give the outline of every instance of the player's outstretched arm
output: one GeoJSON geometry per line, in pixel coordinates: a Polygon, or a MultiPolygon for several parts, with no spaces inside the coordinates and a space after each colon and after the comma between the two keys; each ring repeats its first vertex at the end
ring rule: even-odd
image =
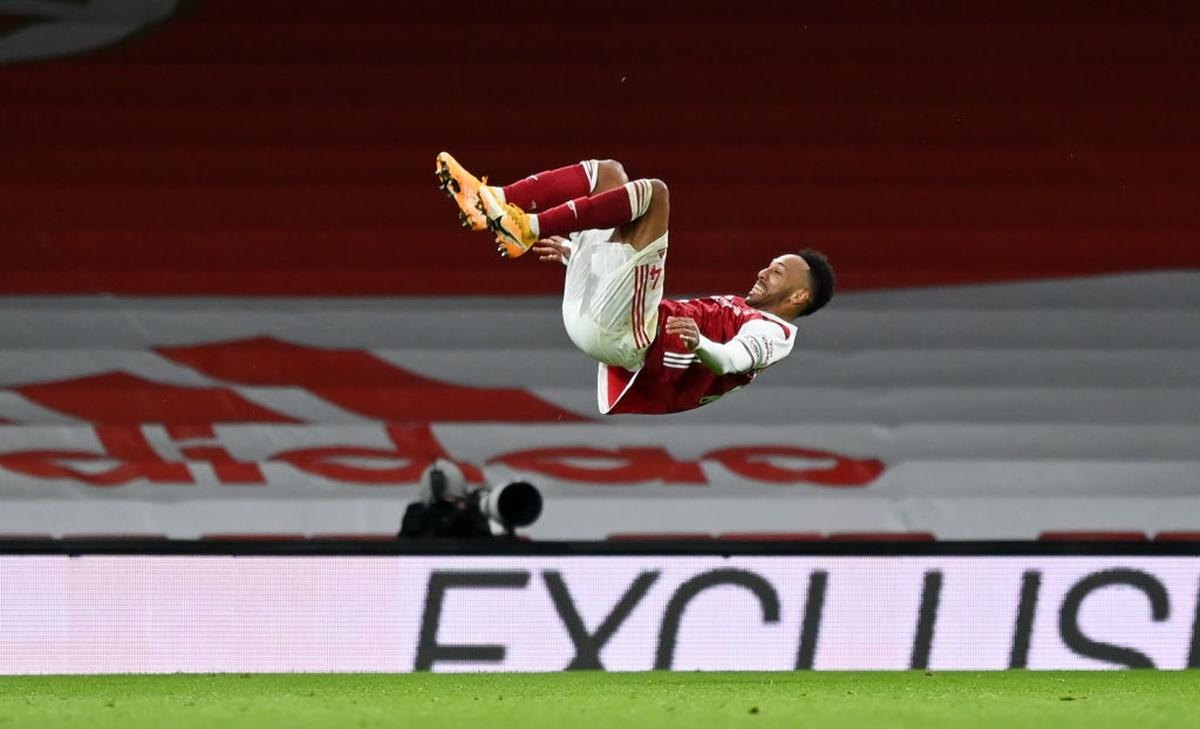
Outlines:
{"type": "Polygon", "coordinates": [[[778,324],[760,321],[752,321],[745,324],[734,338],[725,343],[715,342],[703,336],[694,320],[686,317],[668,317],[665,328],[666,333],[677,335],[708,369],[717,374],[741,373],[764,368],[784,357],[791,351],[792,340],[777,329],[778,324]]]}
{"type": "Polygon", "coordinates": [[[718,375],[747,372],[754,368],[755,362],[747,350],[736,340],[724,344],[711,341],[701,335],[697,347],[693,350],[697,355],[698,359],[711,371],[718,375]]]}
{"type": "Polygon", "coordinates": [[[735,342],[724,344],[713,342],[702,335],[695,321],[687,317],[669,317],[664,328],[666,333],[678,336],[688,349],[696,353],[700,361],[711,371],[717,374],[748,371],[753,365],[753,361],[746,349],[735,342]]]}

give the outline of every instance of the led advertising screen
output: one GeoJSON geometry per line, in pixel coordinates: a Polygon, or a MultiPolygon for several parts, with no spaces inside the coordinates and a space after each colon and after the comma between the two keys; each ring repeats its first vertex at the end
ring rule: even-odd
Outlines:
{"type": "Polygon", "coordinates": [[[923,668],[934,670],[1163,668],[1200,667],[1197,593],[1200,582],[1200,560],[1193,557],[883,556],[123,556],[0,556],[0,674],[168,672],[329,672],[642,670],[891,670],[923,668]]]}

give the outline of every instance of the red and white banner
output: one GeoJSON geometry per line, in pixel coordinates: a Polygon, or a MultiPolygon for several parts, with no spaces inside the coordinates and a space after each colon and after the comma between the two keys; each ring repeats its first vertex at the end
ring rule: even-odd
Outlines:
{"type": "MultiPolygon", "coordinates": [[[[590,539],[626,532],[773,532],[920,531],[946,538],[1032,538],[1053,530],[1168,531],[1192,528],[1200,502],[1190,479],[1200,466],[1197,460],[1112,464],[966,456],[967,448],[993,448],[998,428],[958,434],[950,443],[925,440],[939,430],[888,432],[868,426],[780,430],[763,426],[673,427],[434,425],[350,426],[224,425],[183,428],[154,425],[0,427],[0,480],[4,482],[0,528],[6,533],[145,533],[190,538],[213,533],[382,534],[395,532],[404,504],[415,498],[419,472],[436,456],[463,462],[474,482],[526,479],[540,487],[548,499],[545,513],[528,533],[541,538],[590,539]]],[[[1095,428],[1096,447],[1120,447],[1119,438],[1095,428]]]]}
{"type": "Polygon", "coordinates": [[[618,533],[843,532],[921,532],[944,538],[1033,538],[1046,531],[1174,531],[1194,529],[1200,510],[1200,365],[1195,273],[1180,272],[1036,284],[847,295],[838,307],[801,326],[799,350],[742,391],[683,416],[606,418],[595,412],[595,365],[565,339],[555,299],[0,299],[0,533],[205,535],[214,533],[393,534],[421,470],[436,456],[464,463],[478,482],[525,478],[545,490],[547,510],[529,534],[540,538],[591,539],[618,533]],[[1109,300],[1136,302],[1115,311],[1103,308],[1109,300]]]}

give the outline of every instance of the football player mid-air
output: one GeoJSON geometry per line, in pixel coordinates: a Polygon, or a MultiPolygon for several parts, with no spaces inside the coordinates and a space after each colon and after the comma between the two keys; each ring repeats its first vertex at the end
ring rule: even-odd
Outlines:
{"type": "Polygon", "coordinates": [[[621,165],[613,160],[592,160],[536,174],[502,187],[488,185],[467,171],[444,151],[436,157],[436,172],[441,188],[456,201],[464,227],[494,232],[501,255],[512,259],[531,250],[542,260],[560,262],[567,266],[561,312],[567,333],[575,345],[598,362],[598,403],[601,413],[671,413],[697,408],[751,382],[762,370],[786,357],[793,349],[797,328],[792,322],[825,306],[834,293],[834,273],[825,255],[810,249],[779,255],[759,271],[746,296],[726,295],[684,300],[662,298],[668,243],[668,187],[659,179],[628,180],[621,165]]]}

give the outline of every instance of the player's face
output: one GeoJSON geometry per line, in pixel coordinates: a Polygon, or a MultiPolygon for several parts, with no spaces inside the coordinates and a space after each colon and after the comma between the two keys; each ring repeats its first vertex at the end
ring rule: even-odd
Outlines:
{"type": "Polygon", "coordinates": [[[745,298],[748,305],[760,308],[767,307],[786,299],[799,289],[804,289],[807,285],[807,275],[809,268],[806,261],[798,255],[788,254],[776,258],[767,266],[759,271],[755,282],[745,298]]]}

